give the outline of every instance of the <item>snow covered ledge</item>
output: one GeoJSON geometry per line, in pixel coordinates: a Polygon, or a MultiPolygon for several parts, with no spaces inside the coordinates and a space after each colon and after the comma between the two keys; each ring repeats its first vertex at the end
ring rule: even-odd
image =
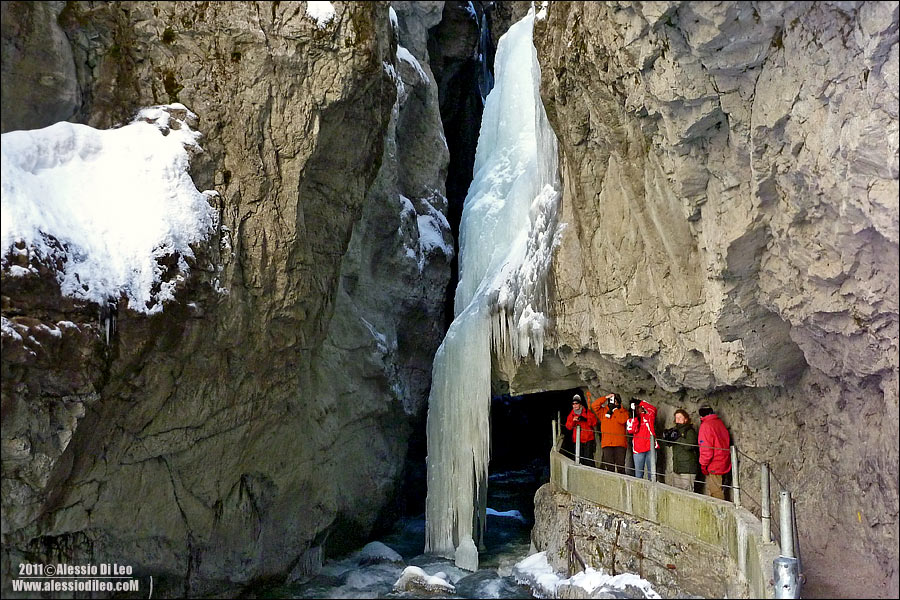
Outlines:
{"type": "Polygon", "coordinates": [[[0,239],[3,277],[36,273],[35,262],[55,265],[61,294],[101,305],[126,299],[128,309],[151,315],[162,310],[165,302],[174,298],[175,287],[186,278],[189,269],[186,259],[195,257],[191,245],[206,240],[216,228],[217,214],[210,202],[216,191],[198,192],[189,174],[190,155],[202,152],[195,127],[197,116],[180,103],[142,109],[131,123],[117,129],[101,130],[64,121],[39,130],[9,132],[2,135],[2,202],[0,206],[0,239]],[[162,261],[173,257],[178,271],[172,275],[162,261]]]}

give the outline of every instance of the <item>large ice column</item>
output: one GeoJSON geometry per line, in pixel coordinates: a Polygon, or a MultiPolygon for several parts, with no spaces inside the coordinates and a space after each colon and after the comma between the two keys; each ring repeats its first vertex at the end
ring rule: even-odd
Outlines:
{"type": "Polygon", "coordinates": [[[426,551],[455,559],[457,566],[476,571],[479,562],[475,540],[480,538],[485,509],[483,502],[488,469],[491,362],[492,340],[495,354],[502,360],[516,360],[531,354],[540,362],[546,318],[543,313],[546,276],[552,252],[560,233],[556,215],[559,193],[555,136],[549,127],[539,94],[540,71],[532,40],[533,10],[501,38],[495,60],[496,84],[486,100],[475,162],[473,182],[465,199],[460,230],[460,278],[455,297],[455,317],[435,357],[427,426],[428,446],[428,491],[426,505],[426,551]]]}

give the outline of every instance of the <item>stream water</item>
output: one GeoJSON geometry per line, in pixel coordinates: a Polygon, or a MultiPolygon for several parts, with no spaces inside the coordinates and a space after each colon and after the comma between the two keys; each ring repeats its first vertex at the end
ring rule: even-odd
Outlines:
{"type": "Polygon", "coordinates": [[[336,560],[328,560],[318,576],[306,583],[268,588],[258,596],[267,598],[423,598],[423,592],[397,592],[392,589],[406,566],[418,566],[430,576],[442,572],[455,587],[455,593],[427,593],[428,598],[535,598],[529,587],[517,583],[511,576],[512,565],[529,555],[531,529],[533,525],[533,496],[538,487],[546,481],[546,471],[536,464],[533,468],[501,472],[490,475],[488,489],[488,517],[478,571],[470,572],[457,568],[452,560],[422,554],[425,536],[425,515],[400,520],[392,532],[378,540],[399,554],[403,561],[374,557],[357,552],[336,560]]]}

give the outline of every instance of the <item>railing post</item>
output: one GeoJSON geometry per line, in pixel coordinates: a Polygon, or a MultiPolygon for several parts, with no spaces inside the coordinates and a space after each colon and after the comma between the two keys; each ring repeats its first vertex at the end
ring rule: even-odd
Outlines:
{"type": "Polygon", "coordinates": [[[653,483],[657,481],[656,464],[656,440],[655,436],[651,434],[650,439],[649,459],[650,479],[653,483]]]}
{"type": "Polygon", "coordinates": [[[771,518],[770,495],[770,487],[769,464],[764,462],[761,466],[761,512],[762,532],[763,538],[767,544],[771,540],[771,518]]]}
{"type": "Polygon", "coordinates": [[[793,546],[792,507],[791,496],[790,492],[785,490],[780,492],[780,527],[781,537],[780,541],[781,551],[781,556],[788,558],[795,558],[793,546]]]}
{"type": "Polygon", "coordinates": [[[557,414],[556,426],[557,432],[557,442],[560,449],[564,440],[562,439],[564,435],[560,411],[557,414]]]}
{"type": "Polygon", "coordinates": [[[740,492],[737,450],[735,446],[731,444],[730,451],[731,449],[732,477],[732,485],[733,489],[732,493],[734,506],[738,508],[741,506],[740,492]]]}
{"type": "Polygon", "coordinates": [[[775,598],[800,598],[800,591],[799,562],[794,556],[792,502],[790,492],[782,490],[780,494],[781,555],[773,561],[773,565],[775,584],[775,598]]]}
{"type": "Polygon", "coordinates": [[[555,451],[556,447],[557,438],[556,421],[551,418],[551,451],[555,451]]]}
{"type": "Polygon", "coordinates": [[[580,425],[576,427],[575,458],[575,464],[580,464],[581,439],[581,434],[580,436],[581,429],[580,425]]]}

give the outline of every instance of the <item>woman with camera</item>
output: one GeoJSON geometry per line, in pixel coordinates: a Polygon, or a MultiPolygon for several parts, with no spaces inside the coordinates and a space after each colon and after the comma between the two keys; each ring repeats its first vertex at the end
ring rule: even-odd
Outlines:
{"type": "MultiPolygon", "coordinates": [[[[646,401],[634,399],[631,404],[634,416],[627,421],[626,432],[633,435],[632,446],[635,471],[635,476],[642,479],[646,471],[646,479],[652,479],[651,472],[655,467],[650,460],[651,439],[655,438],[655,419],[657,408],[646,401]]],[[[655,443],[655,448],[658,448],[658,443],[655,443]]]]}
{"type": "Polygon", "coordinates": [[[619,395],[614,393],[597,398],[592,407],[598,418],[601,435],[600,443],[601,447],[601,468],[623,474],[625,473],[626,452],[627,445],[626,432],[626,423],[628,419],[628,411],[621,407],[621,401],[619,395]]]}
{"type": "Polygon", "coordinates": [[[672,449],[673,466],[672,472],[667,475],[666,482],[674,487],[694,492],[694,484],[699,468],[699,460],[698,435],[691,422],[688,413],[683,409],[677,409],[674,416],[675,426],[664,431],[663,438],[672,449]]]}

